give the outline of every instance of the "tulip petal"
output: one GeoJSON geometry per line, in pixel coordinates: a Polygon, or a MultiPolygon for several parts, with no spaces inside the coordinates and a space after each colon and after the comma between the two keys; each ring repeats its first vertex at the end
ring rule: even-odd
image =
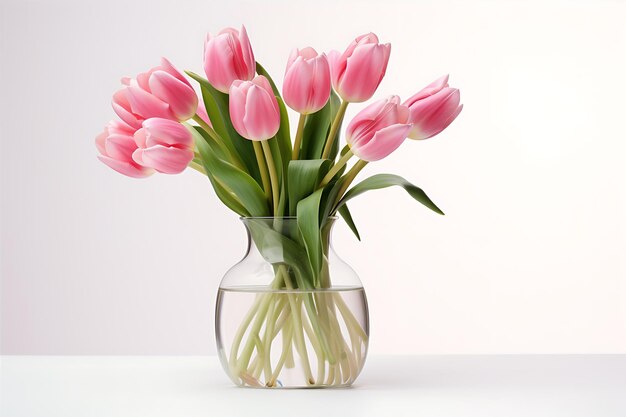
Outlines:
{"type": "Polygon", "coordinates": [[[219,35],[210,39],[205,46],[205,51],[204,68],[207,79],[212,86],[223,93],[228,93],[229,88],[233,81],[239,78],[236,72],[233,63],[234,59],[234,53],[230,44],[228,35],[219,35]]]}
{"type": "Polygon", "coordinates": [[[366,44],[371,43],[377,44],[379,43],[379,39],[375,33],[371,32],[369,32],[369,33],[361,35],[356,38],[355,39],[355,43],[358,45],[366,44]]]}
{"type": "Polygon", "coordinates": [[[248,80],[252,79],[254,76],[256,68],[256,64],[253,51],[248,36],[246,28],[242,24],[241,30],[239,34],[239,41],[242,58],[243,62],[245,66],[244,72],[242,73],[243,77],[239,77],[239,79],[248,80]]]}
{"type": "Polygon", "coordinates": [[[149,166],[162,173],[169,174],[177,174],[185,170],[189,163],[193,159],[194,155],[192,149],[181,149],[159,145],[143,149],[138,149],[139,153],[133,154],[133,158],[137,158],[144,166],[149,166]]]}
{"type": "Polygon", "coordinates": [[[173,76],[180,81],[185,84],[189,87],[192,88],[191,84],[190,83],[171,63],[167,58],[163,57],[161,59],[161,69],[166,72],[173,76]]]}
{"type": "Polygon", "coordinates": [[[145,128],[140,128],[142,129],[139,129],[134,133],[133,138],[135,142],[137,147],[141,148],[145,148],[146,147],[147,133],[145,128]]]}
{"type": "Polygon", "coordinates": [[[314,59],[314,64],[312,86],[312,91],[309,104],[307,109],[310,114],[318,111],[326,105],[330,97],[331,85],[328,59],[325,54],[322,54],[314,59]]]}
{"type": "Polygon", "coordinates": [[[181,148],[193,148],[193,137],[187,128],[178,122],[167,119],[157,118],[152,118],[144,121],[142,130],[146,130],[145,148],[157,145],[174,146],[181,148]]]}
{"type": "Polygon", "coordinates": [[[404,124],[408,122],[410,112],[408,107],[399,104],[400,100],[398,96],[390,96],[389,98],[378,101],[372,104],[360,112],[358,114],[349,125],[348,130],[351,136],[355,138],[353,144],[357,146],[365,144],[362,142],[369,140],[375,132],[384,127],[399,123],[404,124]]]}
{"type": "Polygon", "coordinates": [[[313,67],[300,56],[294,62],[287,72],[283,84],[283,97],[287,105],[291,108],[300,113],[306,113],[309,106],[309,103],[312,93],[314,77],[313,67]]]}
{"type": "Polygon", "coordinates": [[[116,171],[124,175],[135,178],[143,178],[152,175],[155,171],[149,168],[142,167],[133,162],[122,162],[106,156],[101,155],[97,158],[105,164],[116,171]]]}
{"type": "Polygon", "coordinates": [[[328,54],[328,58],[330,69],[332,83],[335,90],[338,90],[339,81],[346,69],[347,59],[343,58],[341,53],[335,50],[331,50],[328,54]]]}
{"type": "Polygon", "coordinates": [[[447,118],[440,122],[440,124],[434,127],[429,126],[429,130],[424,130],[418,125],[414,125],[409,135],[409,139],[420,140],[428,139],[440,133],[448,127],[456,118],[460,113],[463,108],[463,105],[459,105],[451,114],[449,114],[447,118]]]}
{"type": "Polygon", "coordinates": [[[367,44],[356,47],[353,54],[347,58],[347,62],[345,71],[341,76],[338,82],[338,91],[344,100],[351,102],[361,102],[371,98],[378,87],[386,71],[388,60],[388,55],[387,48],[383,45],[371,44],[367,44]]]}
{"type": "Polygon", "coordinates": [[[346,49],[342,57],[347,58],[352,55],[354,51],[358,46],[370,44],[378,44],[379,40],[376,34],[369,32],[369,33],[361,35],[355,38],[346,49]]]}
{"type": "Polygon", "coordinates": [[[95,143],[97,148],[100,153],[101,154],[106,156],[107,154],[105,146],[105,141],[109,134],[106,128],[100,134],[96,136],[95,143]]]}
{"type": "Polygon", "coordinates": [[[410,120],[414,125],[409,137],[418,140],[429,138],[441,132],[446,127],[441,127],[447,122],[449,126],[448,118],[453,114],[457,114],[460,101],[460,91],[452,88],[445,88],[439,92],[415,103],[411,108],[411,113],[410,120]]]}
{"type": "Polygon", "coordinates": [[[128,93],[127,88],[123,88],[115,93],[112,100],[112,106],[115,113],[127,124],[133,128],[137,129],[141,127],[141,121],[139,117],[131,112],[131,108],[130,103],[128,97],[128,93]]]}
{"type": "Polygon", "coordinates": [[[145,119],[155,117],[172,119],[174,116],[170,110],[169,105],[155,96],[137,86],[127,87],[128,94],[128,98],[132,112],[141,116],[145,119]]]}
{"type": "Polygon", "coordinates": [[[376,161],[384,158],[397,149],[404,141],[411,128],[411,124],[395,124],[377,131],[369,142],[362,146],[356,147],[352,147],[351,149],[356,156],[366,161],[376,161]]]}
{"type": "Polygon", "coordinates": [[[251,135],[251,139],[256,140],[265,140],[274,136],[277,132],[279,127],[280,117],[278,110],[274,105],[275,97],[262,88],[257,85],[252,85],[248,91],[246,99],[245,110],[245,114],[243,118],[243,123],[246,127],[246,131],[251,135]]]}
{"type": "Polygon", "coordinates": [[[115,134],[111,134],[105,140],[104,144],[106,151],[106,155],[114,159],[127,162],[132,160],[131,156],[133,152],[137,147],[134,139],[130,136],[115,134]]]}
{"type": "Polygon", "coordinates": [[[456,108],[460,101],[460,94],[459,90],[452,88],[445,88],[430,96],[416,102],[410,106],[411,115],[410,118],[413,123],[419,123],[429,117],[432,113],[437,112],[441,105],[452,97],[454,101],[450,103],[450,107],[456,108]]]}
{"type": "Polygon", "coordinates": [[[409,107],[418,101],[430,96],[442,90],[443,88],[448,87],[448,83],[449,75],[447,74],[434,81],[414,95],[413,95],[403,103],[409,107]]]}
{"type": "Polygon", "coordinates": [[[235,81],[230,89],[229,96],[229,112],[231,121],[236,131],[245,138],[251,139],[243,120],[245,115],[246,95],[245,90],[239,87],[241,83],[235,81]]]}
{"type": "MultiPolygon", "coordinates": [[[[136,78],[136,85],[143,90],[149,92],[151,92],[149,85],[149,79],[151,75],[154,71],[155,69],[153,68],[148,71],[138,74],[136,78]]],[[[132,79],[130,85],[134,85],[132,79]]]]}
{"type": "Polygon", "coordinates": [[[131,136],[133,135],[136,129],[133,128],[124,122],[119,120],[111,120],[106,127],[109,133],[116,133],[131,136]]]}
{"type": "Polygon", "coordinates": [[[164,102],[169,104],[171,110],[178,120],[183,121],[187,120],[195,114],[198,103],[198,99],[194,89],[182,82],[174,76],[162,70],[158,70],[153,73],[149,80],[151,93],[164,102]]]}
{"type": "Polygon", "coordinates": [[[271,85],[266,77],[260,75],[255,77],[250,81],[254,84],[260,87],[267,92],[273,96],[274,94],[271,85]]]}

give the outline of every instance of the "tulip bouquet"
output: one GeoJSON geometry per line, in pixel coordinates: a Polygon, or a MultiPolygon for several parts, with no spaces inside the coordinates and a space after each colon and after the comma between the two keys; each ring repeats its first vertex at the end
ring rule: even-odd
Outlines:
{"type": "MultiPolygon", "coordinates": [[[[249,227],[252,237],[264,258],[273,265],[275,276],[269,287],[292,291],[330,288],[332,280],[327,267],[328,241],[324,228],[337,212],[357,236],[358,232],[347,205],[348,201],[366,191],[393,186],[401,186],[416,200],[437,213],[443,214],[422,190],[401,177],[390,174],[377,174],[353,185],[358,174],[368,163],[382,159],[397,149],[407,138],[420,140],[435,136],[448,126],[461,111],[459,90],[449,87],[448,76],[441,77],[403,102],[395,95],[376,101],[362,109],[346,126],[344,146],[340,142],[340,133],[346,109],[350,103],[362,103],[373,96],[385,74],[391,50],[390,44],[382,44],[372,32],[353,40],[344,52],[332,51],[327,55],[309,47],[294,50],[288,58],[282,88],[282,95],[265,69],[256,61],[246,30],[238,30],[229,28],[207,36],[204,49],[204,69],[206,78],[192,72],[185,73],[199,84],[200,100],[189,80],[164,57],[160,65],[132,78],[122,78],[123,87],[113,95],[112,106],[119,119],[110,122],[96,139],[100,160],[114,170],[131,177],[146,177],[155,173],[176,174],[190,168],[207,176],[218,198],[230,209],[243,218],[271,218],[272,222],[251,222],[249,227]],[[299,114],[293,141],[287,106],[299,114]],[[296,228],[283,228],[285,219],[295,219],[296,228]]],[[[307,295],[280,301],[269,294],[259,295],[242,322],[228,357],[228,370],[234,380],[243,385],[259,385],[261,372],[265,372],[265,386],[275,386],[280,369],[288,359],[293,346],[299,355],[309,386],[352,381],[358,371],[354,363],[364,358],[358,347],[367,343],[367,335],[336,298],[320,299],[307,295]],[[282,364],[274,365],[264,344],[272,341],[281,328],[284,333],[282,364]],[[314,377],[306,358],[305,340],[307,336],[323,366],[314,377]],[[342,316],[351,338],[349,342],[344,341],[338,325],[338,315],[342,316]]]]}

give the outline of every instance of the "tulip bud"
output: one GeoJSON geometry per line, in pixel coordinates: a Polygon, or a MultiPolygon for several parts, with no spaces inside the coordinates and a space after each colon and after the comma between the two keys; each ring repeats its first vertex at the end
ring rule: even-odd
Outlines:
{"type": "Polygon", "coordinates": [[[363,102],[372,97],[385,74],[391,50],[391,44],[380,44],[376,34],[370,33],[358,37],[351,43],[343,54],[336,51],[331,51],[328,56],[330,64],[331,76],[334,89],[343,100],[349,102],[363,102]]]}
{"type": "Polygon", "coordinates": [[[390,96],[390,97],[373,103],[358,113],[349,124],[346,131],[346,140],[353,154],[365,161],[375,161],[386,157],[399,147],[406,138],[411,128],[409,121],[409,108],[401,104],[399,96],[390,96]]]}
{"type": "Polygon", "coordinates": [[[246,30],[243,25],[240,32],[233,28],[225,28],[215,36],[208,34],[206,38],[204,52],[204,67],[207,79],[212,86],[223,93],[228,93],[231,84],[236,80],[250,80],[255,76],[256,64],[254,56],[246,30]]]}
{"type": "Polygon", "coordinates": [[[312,47],[308,47],[301,50],[295,49],[291,54],[288,60],[283,87],[283,97],[287,105],[299,113],[304,114],[308,114],[316,112],[322,108],[328,101],[330,94],[330,71],[328,61],[325,54],[318,55],[312,47]]]}
{"type": "Polygon", "coordinates": [[[192,135],[186,127],[175,121],[159,118],[152,118],[144,121],[142,125],[143,127],[135,132],[134,139],[137,148],[132,155],[133,160],[142,166],[152,168],[159,172],[167,174],[177,174],[183,171],[188,165],[194,157],[194,153],[193,148],[194,144],[192,135]]]}
{"type": "Polygon", "coordinates": [[[143,120],[154,117],[165,118],[180,121],[188,120],[195,114],[198,103],[197,95],[191,85],[184,77],[166,58],[162,58],[161,65],[138,75],[136,79],[123,78],[122,82],[126,86],[113,95],[113,109],[123,121],[136,129],[140,128],[143,120]]]}
{"type": "Polygon", "coordinates": [[[276,98],[269,82],[264,76],[258,76],[250,81],[235,80],[230,87],[229,109],[230,117],[235,130],[246,139],[260,141],[269,139],[276,135],[280,126],[280,112],[276,98]]]}
{"type": "Polygon", "coordinates": [[[436,135],[445,129],[456,118],[464,106],[460,104],[460,90],[448,87],[448,74],[433,82],[403,103],[410,108],[410,122],[414,124],[408,137],[412,139],[426,139],[436,135]]]}
{"type": "Polygon", "coordinates": [[[134,129],[119,121],[111,121],[104,129],[102,133],[96,137],[96,146],[101,154],[98,159],[116,171],[122,174],[130,177],[139,178],[146,177],[154,173],[154,170],[137,164],[132,158],[132,154],[138,148],[133,138],[134,129]]]}

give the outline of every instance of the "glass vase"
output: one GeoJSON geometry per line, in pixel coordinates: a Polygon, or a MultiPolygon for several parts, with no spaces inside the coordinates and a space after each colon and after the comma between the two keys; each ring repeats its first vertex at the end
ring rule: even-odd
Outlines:
{"type": "Polygon", "coordinates": [[[331,231],[336,218],[329,218],[321,223],[319,236],[323,254],[319,268],[312,267],[296,218],[250,218],[242,218],[248,237],[248,248],[244,258],[226,273],[220,285],[216,306],[216,334],[218,353],[224,369],[232,381],[238,386],[275,388],[340,387],[350,386],[358,376],[366,359],[369,335],[369,320],[366,296],[359,278],[353,269],[336,255],[331,242],[331,231]]]}

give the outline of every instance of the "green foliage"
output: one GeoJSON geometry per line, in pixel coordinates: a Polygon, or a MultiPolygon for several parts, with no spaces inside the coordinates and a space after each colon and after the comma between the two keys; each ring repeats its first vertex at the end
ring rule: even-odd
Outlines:
{"type": "Polygon", "coordinates": [[[365,192],[372,190],[386,188],[392,186],[399,186],[403,188],[416,200],[428,208],[441,215],[445,215],[426,194],[422,189],[414,185],[405,179],[399,176],[391,174],[378,174],[364,180],[348,191],[337,205],[338,208],[345,204],[351,199],[365,192]]]}
{"type": "Polygon", "coordinates": [[[293,216],[296,215],[296,210],[298,202],[310,195],[316,190],[321,180],[328,171],[333,163],[329,160],[315,159],[317,160],[293,160],[289,162],[288,169],[288,175],[289,181],[288,185],[289,209],[289,215],[293,216]]]}
{"type": "MultiPolygon", "coordinates": [[[[300,153],[300,159],[320,159],[322,155],[323,149],[332,123],[339,108],[340,102],[339,97],[331,90],[331,95],[329,100],[325,106],[317,112],[309,115],[306,118],[300,153]]],[[[339,145],[339,141],[335,140],[331,154],[331,159],[335,159],[339,145]]]]}
{"type": "MultiPolygon", "coordinates": [[[[332,89],[329,101],[330,107],[330,118],[331,124],[339,110],[341,103],[340,99],[332,89]]],[[[338,153],[340,145],[340,135],[342,123],[340,123],[336,140],[333,143],[330,154],[329,156],[331,160],[335,159],[338,153]]]]}
{"type": "Polygon", "coordinates": [[[266,261],[276,266],[281,265],[285,265],[295,274],[297,287],[302,289],[313,288],[314,284],[306,251],[300,244],[288,237],[292,232],[272,225],[265,219],[247,219],[246,224],[258,249],[266,261]]]}
{"type": "Polygon", "coordinates": [[[298,202],[297,207],[297,224],[309,259],[312,275],[315,283],[319,283],[319,275],[322,269],[322,262],[323,252],[321,232],[322,223],[320,220],[320,207],[322,204],[324,189],[319,189],[312,194],[298,202]]]}
{"type": "Polygon", "coordinates": [[[241,215],[252,216],[269,216],[269,211],[268,202],[262,189],[256,181],[249,175],[223,159],[219,158],[215,149],[218,147],[213,143],[211,139],[201,135],[202,139],[196,141],[203,165],[214,187],[219,198],[230,208],[241,215]]]}
{"type": "Polygon", "coordinates": [[[276,135],[276,142],[282,163],[282,169],[286,174],[289,161],[291,160],[292,148],[290,133],[289,117],[284,103],[281,97],[277,95],[276,97],[279,105],[281,118],[280,127],[276,135]]]}
{"type": "Polygon", "coordinates": [[[241,216],[246,217],[251,215],[241,203],[236,195],[225,187],[216,176],[210,163],[212,160],[209,154],[212,152],[219,151],[209,145],[211,140],[206,132],[199,127],[193,127],[191,131],[196,139],[195,141],[200,152],[205,155],[205,157],[201,157],[199,162],[204,168],[218,198],[229,208],[241,216]]]}
{"type": "Polygon", "coordinates": [[[262,65],[260,63],[256,62],[256,71],[258,75],[261,75],[268,79],[269,82],[276,97],[281,97],[280,93],[275,83],[272,78],[262,65]]]}
{"type": "Polygon", "coordinates": [[[344,220],[354,234],[360,242],[361,238],[360,235],[349,210],[347,205],[345,204],[344,204],[338,208],[338,212],[344,220]]]}

